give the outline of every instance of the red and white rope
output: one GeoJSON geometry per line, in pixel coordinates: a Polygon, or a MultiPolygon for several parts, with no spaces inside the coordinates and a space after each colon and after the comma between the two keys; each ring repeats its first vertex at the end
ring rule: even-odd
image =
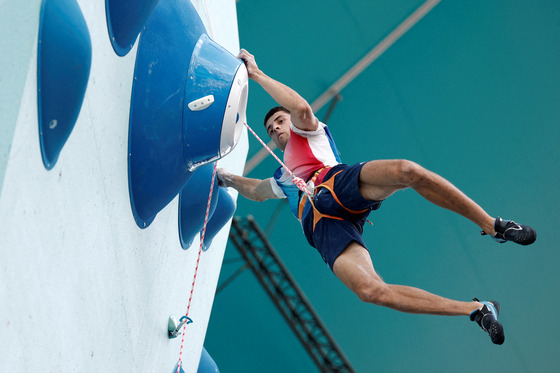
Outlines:
{"type": "MultiPolygon", "coordinates": [[[[189,298],[188,303],[187,310],[185,316],[188,317],[192,301],[197,274],[200,262],[207,225],[211,203],[216,175],[217,171],[217,160],[214,164],[213,176],[212,176],[210,189],[204,222],[201,236],[200,241],[200,247],[198,253],[194,275],[189,298]]],[[[177,373],[180,373],[182,360],[187,323],[185,322],[183,326],[183,330],[182,337],[179,360],[177,366],[177,373]]]]}

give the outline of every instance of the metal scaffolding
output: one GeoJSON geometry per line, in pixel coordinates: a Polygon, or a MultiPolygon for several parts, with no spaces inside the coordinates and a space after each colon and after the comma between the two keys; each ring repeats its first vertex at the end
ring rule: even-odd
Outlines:
{"type": "Polygon", "coordinates": [[[329,373],[334,372],[354,373],[355,371],[342,351],[336,343],[302,291],[288,271],[262,231],[251,216],[244,218],[234,216],[230,234],[230,238],[272,300],[275,304],[321,372],[329,373]]]}

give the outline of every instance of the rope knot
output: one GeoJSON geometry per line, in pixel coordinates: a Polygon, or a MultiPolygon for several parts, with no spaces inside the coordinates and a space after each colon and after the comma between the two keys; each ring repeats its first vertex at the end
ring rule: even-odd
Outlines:
{"type": "Polygon", "coordinates": [[[312,196],[312,194],[307,187],[307,183],[302,179],[294,175],[292,181],[299,189],[310,196],[312,196]]]}

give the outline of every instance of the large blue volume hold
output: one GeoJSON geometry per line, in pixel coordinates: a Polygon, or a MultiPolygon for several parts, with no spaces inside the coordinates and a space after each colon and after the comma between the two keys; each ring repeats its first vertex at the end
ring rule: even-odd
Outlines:
{"type": "MultiPolygon", "coordinates": [[[[229,153],[238,141],[245,118],[248,80],[247,71],[241,61],[208,37],[198,14],[190,2],[182,0],[160,0],[140,37],[138,48],[132,92],[129,132],[129,178],[131,205],[137,225],[142,228],[147,227],[159,212],[181,191],[195,169],[229,153]]],[[[190,198],[199,198],[193,194],[190,198]]]]}
{"type": "Polygon", "coordinates": [[[129,130],[129,187],[133,213],[138,227],[145,228],[152,222],[158,212],[176,196],[191,176],[183,156],[183,108],[185,104],[185,82],[192,53],[199,38],[206,30],[197,12],[189,1],[177,0],[160,0],[140,37],[136,61],[131,103],[129,130]]]}
{"type": "Polygon", "coordinates": [[[53,168],[57,161],[61,151],[72,131],[79,115],[88,83],[92,54],[91,41],[88,28],[79,6],[75,0],[44,0],[41,8],[38,45],[37,78],[39,135],[42,157],[45,168],[49,170],[53,168]]]}
{"type": "Polygon", "coordinates": [[[108,30],[111,43],[115,52],[119,56],[124,56],[129,52],[145,24],[148,19],[157,5],[159,0],[106,0],[106,14],[108,30]]]}

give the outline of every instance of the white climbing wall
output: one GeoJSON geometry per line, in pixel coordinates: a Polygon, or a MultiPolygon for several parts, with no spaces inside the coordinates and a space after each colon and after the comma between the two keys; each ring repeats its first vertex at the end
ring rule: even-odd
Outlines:
{"type": "MultiPolygon", "coordinates": [[[[88,26],[92,44],[92,65],[87,90],[78,120],[54,168],[48,172],[43,166],[39,144],[37,116],[37,34],[41,0],[7,0],[0,3],[0,175],[0,372],[57,371],[114,372],[118,371],[171,372],[179,357],[181,338],[169,340],[167,336],[168,317],[172,314],[179,318],[186,310],[199,244],[198,238],[188,250],[181,250],[178,233],[178,198],[174,199],[144,231],[134,223],[129,200],[127,165],[129,107],[136,48],[123,58],[115,55],[108,38],[104,0],[78,0],[88,26]]],[[[203,252],[189,316],[195,321],[188,326],[183,359],[185,372],[196,372],[205,336],[229,229],[228,223],[214,239],[210,250],[203,252]]],[[[194,5],[213,39],[236,55],[239,49],[235,0],[194,0],[194,5]]],[[[247,137],[244,133],[236,149],[219,162],[219,166],[241,173],[247,153],[247,137]]]]}

